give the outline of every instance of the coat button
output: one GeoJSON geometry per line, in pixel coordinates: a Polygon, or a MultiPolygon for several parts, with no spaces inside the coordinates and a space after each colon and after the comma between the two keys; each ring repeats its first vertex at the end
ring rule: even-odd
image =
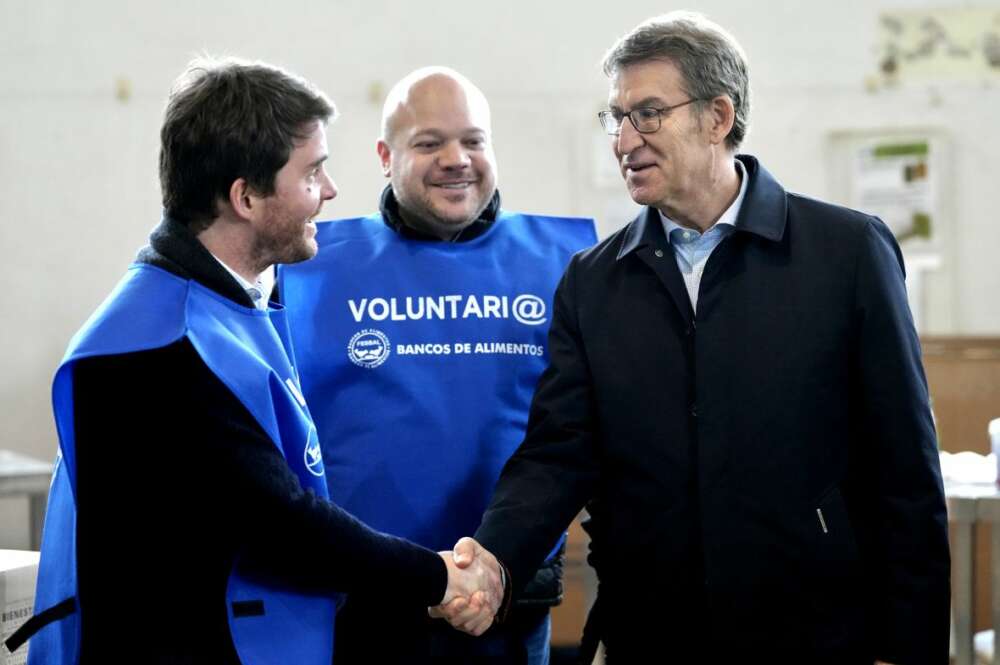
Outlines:
{"type": "Polygon", "coordinates": [[[697,406],[693,404],[690,408],[690,415],[693,417],[697,418],[698,417],[698,413],[697,406]]]}
{"type": "Polygon", "coordinates": [[[657,258],[662,258],[664,254],[664,253],[661,249],[657,249],[653,252],[657,258]]]}

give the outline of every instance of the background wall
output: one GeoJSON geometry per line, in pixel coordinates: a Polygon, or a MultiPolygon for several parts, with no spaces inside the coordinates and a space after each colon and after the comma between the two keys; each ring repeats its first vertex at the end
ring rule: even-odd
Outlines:
{"type": "MultiPolygon", "coordinates": [[[[518,0],[488,3],[369,0],[301,0],[281,10],[273,2],[184,0],[161,3],[0,0],[0,245],[4,252],[3,325],[0,329],[0,447],[50,459],[57,446],[49,410],[49,382],[69,338],[113,285],[160,216],[155,156],[162,108],[171,83],[197,51],[237,55],[279,63],[312,80],[335,100],[343,115],[330,127],[330,171],[342,193],[324,209],[328,218],[371,212],[383,183],[374,149],[383,92],[417,65],[452,65],[478,83],[492,102],[501,187],[506,207],[534,212],[596,216],[603,236],[626,222],[634,209],[614,171],[610,150],[594,116],[606,102],[607,85],[598,65],[605,48],[639,21],[675,6],[646,0],[624,4],[518,0]]],[[[997,80],[908,83],[872,91],[865,83],[879,70],[878,15],[887,9],[962,6],[959,2],[770,0],[761,3],[703,0],[694,6],[730,29],[743,44],[751,60],[754,106],[746,151],[754,153],[790,189],[837,201],[844,196],[833,168],[831,134],[852,130],[929,128],[949,137],[944,214],[938,227],[942,267],[925,278],[923,332],[943,334],[1000,335],[997,205],[1000,99],[997,80]]]]}

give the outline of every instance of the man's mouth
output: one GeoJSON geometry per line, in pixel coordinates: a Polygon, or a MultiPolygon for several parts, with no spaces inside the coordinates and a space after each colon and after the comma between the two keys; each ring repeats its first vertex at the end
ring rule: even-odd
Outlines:
{"type": "Polygon", "coordinates": [[[459,182],[454,182],[434,183],[433,186],[451,190],[463,190],[468,188],[475,184],[474,181],[461,181],[459,182]]]}

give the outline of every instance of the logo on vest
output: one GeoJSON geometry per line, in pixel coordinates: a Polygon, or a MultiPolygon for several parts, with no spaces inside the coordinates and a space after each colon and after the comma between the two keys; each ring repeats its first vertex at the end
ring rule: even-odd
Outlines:
{"type": "Polygon", "coordinates": [[[540,298],[534,295],[528,294],[524,294],[517,297],[513,302],[512,310],[515,318],[520,323],[533,326],[543,324],[547,320],[545,315],[546,311],[546,306],[544,301],[540,298]]]}
{"type": "Polygon", "coordinates": [[[304,462],[307,469],[313,476],[324,476],[324,468],[321,448],[315,428],[310,428],[304,452],[304,462]]]}
{"type": "Polygon", "coordinates": [[[375,368],[384,363],[390,354],[390,346],[389,341],[385,334],[378,330],[370,329],[364,329],[353,335],[348,344],[348,356],[353,363],[363,368],[375,368]]]}

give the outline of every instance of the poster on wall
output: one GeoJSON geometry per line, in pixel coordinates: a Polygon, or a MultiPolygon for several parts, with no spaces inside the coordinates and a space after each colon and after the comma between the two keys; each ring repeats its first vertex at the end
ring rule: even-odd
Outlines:
{"type": "Polygon", "coordinates": [[[895,80],[1000,80],[1000,7],[991,2],[989,6],[891,10],[882,13],[879,18],[880,63],[879,68],[883,76],[895,80]]]}
{"type": "Polygon", "coordinates": [[[863,142],[855,148],[852,173],[850,206],[880,217],[890,228],[901,244],[914,237],[930,242],[935,231],[936,189],[936,172],[931,160],[932,143],[929,138],[902,139],[886,137],[863,142]]]}
{"type": "Polygon", "coordinates": [[[945,329],[951,319],[952,287],[954,276],[954,249],[953,190],[950,179],[951,140],[947,131],[938,128],[886,129],[868,129],[831,132],[829,146],[829,174],[832,199],[847,206],[879,217],[891,230],[899,243],[906,266],[906,285],[910,306],[918,331],[924,333],[945,329]]]}

